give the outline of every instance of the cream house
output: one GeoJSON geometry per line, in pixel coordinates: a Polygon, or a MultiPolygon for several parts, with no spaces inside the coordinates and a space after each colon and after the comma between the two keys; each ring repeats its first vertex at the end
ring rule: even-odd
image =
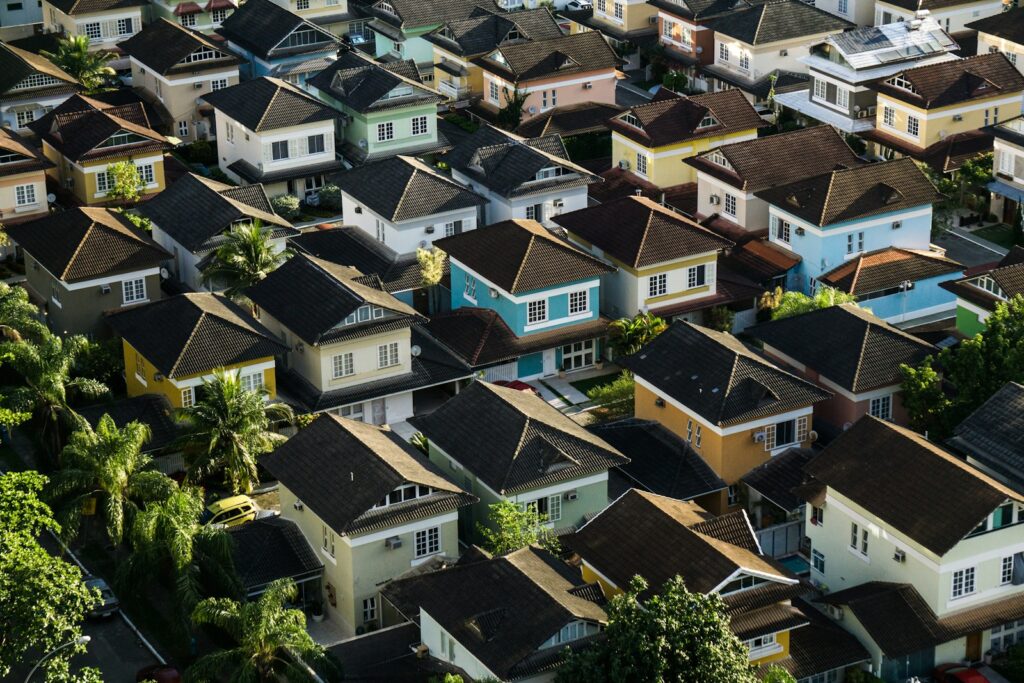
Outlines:
{"type": "MultiPolygon", "coordinates": [[[[83,35],[89,38],[91,50],[102,50],[118,53],[117,43],[141,31],[143,23],[143,8],[148,4],[143,0],[103,0],[84,2],[80,0],[42,0],[43,19],[44,31],[74,36],[83,35]]],[[[115,68],[121,68],[125,64],[117,60],[111,65],[115,68]]]]}
{"type": "Polygon", "coordinates": [[[923,12],[929,15],[948,33],[959,33],[971,28],[968,24],[974,21],[1001,14],[1007,5],[1000,0],[875,0],[874,21],[875,26],[902,21],[910,21],[923,12]]]}
{"type": "Polygon", "coordinates": [[[1002,52],[1020,71],[1024,72],[1024,8],[1014,8],[1002,13],[996,14],[967,23],[966,28],[977,32],[977,55],[995,52],[1002,52]]]}

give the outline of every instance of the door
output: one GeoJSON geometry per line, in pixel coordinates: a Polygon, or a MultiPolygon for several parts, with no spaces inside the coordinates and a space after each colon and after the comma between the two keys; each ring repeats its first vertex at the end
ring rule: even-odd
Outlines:
{"type": "Polygon", "coordinates": [[[556,365],[556,353],[555,349],[548,349],[543,352],[543,376],[550,376],[556,374],[557,370],[556,365]]]}
{"type": "Polygon", "coordinates": [[[982,632],[975,632],[967,635],[966,639],[965,658],[972,662],[976,662],[981,661],[982,632]]]}
{"type": "Polygon", "coordinates": [[[376,399],[371,402],[372,414],[372,423],[376,425],[386,424],[386,408],[385,399],[376,399]]]}

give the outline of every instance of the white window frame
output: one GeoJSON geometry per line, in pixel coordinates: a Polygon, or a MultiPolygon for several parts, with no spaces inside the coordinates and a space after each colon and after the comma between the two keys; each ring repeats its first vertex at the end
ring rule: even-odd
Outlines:
{"type": "Polygon", "coordinates": [[[730,49],[728,45],[724,42],[719,44],[719,59],[728,62],[730,59],[730,49]]]}
{"type": "Polygon", "coordinates": [[[17,207],[22,207],[35,205],[37,202],[36,188],[34,184],[27,184],[25,185],[19,185],[14,188],[17,207]]]}
{"type": "Polygon", "coordinates": [[[363,623],[364,623],[376,620],[377,616],[377,600],[376,596],[370,596],[372,597],[366,598],[362,601],[363,623]]]}
{"type": "Polygon", "coordinates": [[[394,123],[391,121],[376,123],[376,138],[377,142],[385,142],[394,140],[395,135],[394,130],[394,123]]]}
{"type": "Polygon", "coordinates": [[[332,529],[330,529],[327,525],[322,523],[321,525],[322,529],[322,550],[333,559],[335,556],[335,535],[332,529]]]}
{"type": "Polygon", "coordinates": [[[179,16],[179,24],[185,27],[192,27],[196,25],[197,18],[195,14],[184,14],[179,16]]]}
{"type": "Polygon", "coordinates": [[[186,387],[181,390],[181,402],[183,408],[188,408],[195,405],[195,387],[186,387]]]}
{"type": "Polygon", "coordinates": [[[332,379],[339,379],[351,376],[355,374],[354,369],[354,354],[351,352],[344,352],[346,353],[337,354],[332,357],[332,379]]]}
{"type": "Polygon", "coordinates": [[[707,264],[701,264],[687,268],[687,289],[693,289],[698,287],[707,286],[708,280],[708,269],[707,264]]]}
{"type": "Polygon", "coordinates": [[[418,559],[437,554],[441,551],[439,526],[416,531],[414,539],[414,557],[418,559]]]}
{"type": "Polygon", "coordinates": [[[122,291],[122,297],[123,305],[133,304],[146,301],[147,297],[145,277],[121,281],[122,291]]]}
{"type": "Polygon", "coordinates": [[[1012,584],[1013,576],[1014,555],[1011,555],[1001,558],[1000,579],[1000,585],[1003,586],[1012,584]]]}
{"type": "MultiPolygon", "coordinates": [[[[211,91],[216,91],[222,89],[228,88],[228,79],[214,79],[210,81],[211,91]]],[[[232,129],[230,125],[227,127],[230,132],[232,129]]],[[[229,135],[229,139],[233,139],[233,135],[229,135]]]]}
{"type": "Polygon", "coordinates": [[[736,217],[737,211],[737,197],[728,193],[724,193],[723,208],[723,213],[729,216],[736,217]]]}
{"type": "Polygon", "coordinates": [[[575,315],[589,312],[589,289],[584,289],[579,291],[569,292],[568,297],[568,309],[569,315],[575,315]]]}
{"type": "Polygon", "coordinates": [[[887,106],[883,106],[883,125],[884,125],[890,128],[895,128],[895,109],[891,107],[887,106]]]}
{"type": "Polygon", "coordinates": [[[886,395],[877,397],[870,399],[869,406],[869,414],[874,417],[887,421],[892,421],[892,393],[886,395]]]}
{"type": "Polygon", "coordinates": [[[907,133],[915,138],[919,136],[920,132],[920,121],[917,117],[913,116],[907,116],[907,133]]]}
{"type": "Polygon", "coordinates": [[[665,295],[667,292],[667,273],[660,273],[655,275],[650,276],[648,282],[648,291],[649,297],[656,297],[665,295]]]}
{"type": "Polygon", "coordinates": [[[178,137],[187,137],[189,134],[189,130],[190,126],[188,120],[182,120],[178,122],[178,137]]]}
{"type": "Polygon", "coordinates": [[[826,559],[823,553],[816,549],[812,549],[811,556],[811,563],[814,570],[823,575],[825,574],[826,564],[826,559]]]}
{"type": "Polygon", "coordinates": [[[529,325],[542,323],[548,321],[548,308],[546,298],[527,302],[527,324],[529,325]]]}
{"type": "Polygon", "coordinates": [[[429,133],[428,122],[428,117],[424,115],[422,116],[413,117],[410,124],[411,134],[415,136],[425,135],[429,133]]]}
{"type": "Polygon", "coordinates": [[[265,388],[264,375],[263,370],[258,370],[247,372],[239,372],[239,384],[244,391],[259,391],[265,388]]]}
{"type": "Polygon", "coordinates": [[[398,342],[389,342],[389,343],[377,345],[378,369],[384,369],[394,367],[400,364],[399,347],[398,342]]]}
{"type": "Polygon", "coordinates": [[[102,39],[102,26],[100,22],[91,22],[82,25],[82,33],[92,41],[102,39]]]}
{"type": "Polygon", "coordinates": [[[951,600],[959,599],[976,593],[976,567],[968,567],[953,572],[951,580],[951,600]]]}
{"type": "Polygon", "coordinates": [[[646,176],[648,172],[648,162],[646,154],[641,152],[637,152],[636,157],[637,173],[640,175],[646,176]]]}

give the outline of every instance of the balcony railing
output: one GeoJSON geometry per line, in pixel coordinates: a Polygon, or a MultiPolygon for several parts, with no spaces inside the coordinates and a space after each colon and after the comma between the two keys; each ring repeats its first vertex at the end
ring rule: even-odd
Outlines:
{"type": "Polygon", "coordinates": [[[463,86],[464,87],[457,86],[447,81],[442,80],[438,84],[438,89],[441,94],[454,100],[467,99],[470,93],[470,88],[463,86]]]}

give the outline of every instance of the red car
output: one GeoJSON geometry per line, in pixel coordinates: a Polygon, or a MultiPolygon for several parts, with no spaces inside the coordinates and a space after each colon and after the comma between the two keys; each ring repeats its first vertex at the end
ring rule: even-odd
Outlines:
{"type": "Polygon", "coordinates": [[[989,679],[976,669],[960,664],[944,664],[939,666],[934,670],[933,675],[936,683],[990,683],[989,679]]]}
{"type": "Polygon", "coordinates": [[[495,380],[493,384],[520,391],[528,392],[539,396],[539,392],[535,388],[528,384],[519,380],[513,380],[509,381],[503,380],[495,380]]]}

